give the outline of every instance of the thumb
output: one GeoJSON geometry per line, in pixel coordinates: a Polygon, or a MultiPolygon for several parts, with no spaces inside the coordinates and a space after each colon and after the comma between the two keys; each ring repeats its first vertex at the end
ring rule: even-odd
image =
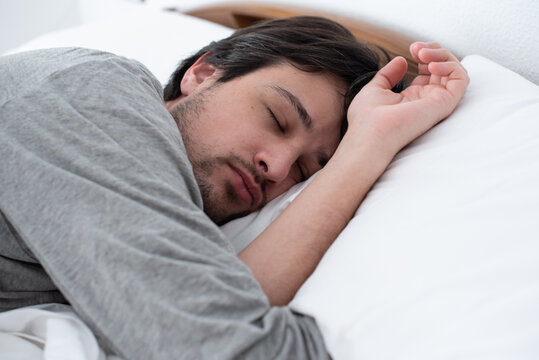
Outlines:
{"type": "Polygon", "coordinates": [[[393,59],[382,68],[378,72],[375,76],[367,86],[371,86],[384,89],[391,89],[402,79],[406,72],[408,66],[406,61],[403,57],[399,56],[393,59]]]}

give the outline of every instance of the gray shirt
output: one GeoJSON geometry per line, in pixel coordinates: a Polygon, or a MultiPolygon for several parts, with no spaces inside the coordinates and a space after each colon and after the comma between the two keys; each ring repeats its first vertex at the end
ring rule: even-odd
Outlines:
{"type": "Polygon", "coordinates": [[[37,51],[0,58],[0,272],[0,308],[5,309],[36,303],[67,300],[92,329],[106,348],[127,359],[232,359],[243,358],[266,359],[311,359],[328,357],[319,331],[313,319],[294,313],[287,307],[272,307],[249,270],[236,256],[230,244],[217,227],[203,212],[201,197],[176,124],[164,106],[161,85],[143,65],[108,53],[69,48],[37,51]]]}

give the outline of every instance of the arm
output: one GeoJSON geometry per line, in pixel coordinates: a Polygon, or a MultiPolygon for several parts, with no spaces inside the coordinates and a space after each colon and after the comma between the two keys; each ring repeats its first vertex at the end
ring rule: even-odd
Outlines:
{"type": "Polygon", "coordinates": [[[273,305],[283,305],[288,303],[302,284],[314,270],[325,252],[350,220],[372,185],[383,172],[398,151],[450,114],[463,96],[469,80],[465,70],[454,55],[437,44],[413,43],[410,48],[411,55],[419,62],[419,75],[407,89],[398,94],[390,90],[405,74],[407,66],[404,58],[395,58],[382,69],[375,77],[354,99],[348,110],[349,128],[336,152],[326,166],[309,185],[274,222],[238,256],[249,266],[273,305]]]}

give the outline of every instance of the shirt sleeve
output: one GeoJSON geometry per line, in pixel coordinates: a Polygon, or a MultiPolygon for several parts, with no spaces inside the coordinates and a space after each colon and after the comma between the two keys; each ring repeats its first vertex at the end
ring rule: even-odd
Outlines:
{"type": "Polygon", "coordinates": [[[14,56],[0,60],[0,73],[9,72],[11,79],[15,78],[13,64],[17,63],[19,75],[25,77],[24,85],[10,85],[0,76],[0,153],[0,205],[6,219],[35,255],[62,293],[108,349],[127,359],[171,358],[188,359],[324,359],[328,357],[318,328],[313,319],[293,312],[287,307],[270,307],[266,297],[247,267],[235,256],[230,244],[202,210],[202,202],[177,127],[163,105],[160,85],[142,65],[110,54],[78,49],[65,49],[14,56]],[[37,57],[43,63],[51,64],[49,68],[35,67],[37,57]],[[63,60],[62,66],[50,58],[63,60]]]}

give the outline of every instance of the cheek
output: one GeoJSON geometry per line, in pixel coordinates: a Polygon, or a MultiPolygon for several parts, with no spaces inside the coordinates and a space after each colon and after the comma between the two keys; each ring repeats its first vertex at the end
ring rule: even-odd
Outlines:
{"type": "Polygon", "coordinates": [[[239,145],[242,143],[258,143],[264,139],[265,134],[264,124],[260,121],[261,117],[256,111],[247,111],[233,107],[228,107],[224,106],[221,108],[203,109],[207,111],[201,111],[199,120],[201,123],[199,127],[201,136],[206,134],[208,138],[213,138],[218,141],[233,142],[239,145]]]}

